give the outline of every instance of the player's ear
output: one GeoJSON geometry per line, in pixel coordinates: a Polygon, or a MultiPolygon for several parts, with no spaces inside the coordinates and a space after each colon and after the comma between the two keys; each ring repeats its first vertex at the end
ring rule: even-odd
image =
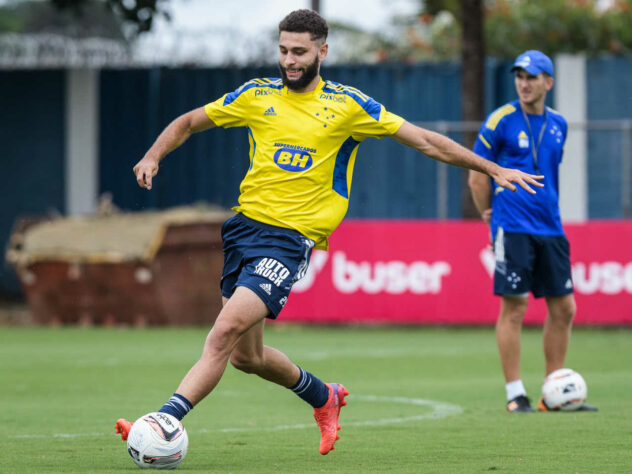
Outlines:
{"type": "Polygon", "coordinates": [[[551,90],[554,84],[554,78],[551,76],[546,75],[545,74],[547,91],[551,90]]]}
{"type": "Polygon", "coordinates": [[[328,50],[328,45],[327,43],[323,43],[319,48],[318,50],[318,54],[319,62],[322,62],[325,58],[327,56],[328,50]]]}

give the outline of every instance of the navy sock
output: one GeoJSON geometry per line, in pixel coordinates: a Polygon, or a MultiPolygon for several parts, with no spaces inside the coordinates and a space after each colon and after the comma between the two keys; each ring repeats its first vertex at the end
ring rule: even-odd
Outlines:
{"type": "Polygon", "coordinates": [[[300,371],[300,376],[298,382],[293,386],[289,388],[300,397],[315,408],[319,408],[325,405],[329,397],[329,389],[325,383],[310,373],[298,367],[300,371]]]}
{"type": "Polygon", "coordinates": [[[191,402],[181,395],[176,393],[174,393],[172,397],[160,408],[159,412],[170,414],[180,420],[194,407],[191,402]]]}

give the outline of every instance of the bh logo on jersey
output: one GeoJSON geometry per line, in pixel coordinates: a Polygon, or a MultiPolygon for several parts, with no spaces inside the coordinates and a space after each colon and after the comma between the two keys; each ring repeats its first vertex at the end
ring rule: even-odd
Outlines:
{"type": "Polygon", "coordinates": [[[290,274],[290,272],[283,264],[276,260],[271,258],[262,258],[258,263],[255,269],[255,274],[266,278],[272,282],[275,286],[279,287],[290,274]]]}
{"type": "Polygon", "coordinates": [[[279,167],[287,171],[294,172],[300,172],[309,169],[312,165],[313,160],[310,154],[302,150],[295,150],[288,148],[279,148],[274,155],[274,161],[279,167]]]}

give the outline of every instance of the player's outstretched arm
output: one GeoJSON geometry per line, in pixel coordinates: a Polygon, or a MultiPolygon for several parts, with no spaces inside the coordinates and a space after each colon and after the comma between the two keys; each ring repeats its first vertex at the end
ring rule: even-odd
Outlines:
{"type": "Polygon", "coordinates": [[[159,167],[159,162],[169,153],[180,146],[183,143],[194,133],[215,127],[214,122],[209,119],[203,107],[200,107],[182,115],[175,119],[166,127],[140,161],[134,166],[133,171],[140,186],[149,190],[152,186],[152,178],[157,174],[159,167]]]}
{"type": "Polygon", "coordinates": [[[483,173],[493,178],[497,184],[512,191],[517,189],[514,183],[520,186],[534,195],[535,191],[529,186],[544,187],[539,181],[545,176],[533,175],[514,169],[503,168],[494,163],[479,156],[445,136],[416,126],[406,121],[392,137],[398,142],[413,148],[430,157],[443,162],[483,173]]]}

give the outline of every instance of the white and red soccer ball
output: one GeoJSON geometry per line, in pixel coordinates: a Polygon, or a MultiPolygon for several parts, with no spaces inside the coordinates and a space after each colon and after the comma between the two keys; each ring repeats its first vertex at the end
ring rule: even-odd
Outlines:
{"type": "Polygon", "coordinates": [[[581,375],[577,372],[568,368],[563,368],[555,371],[548,375],[545,379],[542,388],[542,396],[545,404],[549,410],[574,411],[584,404],[587,396],[587,388],[586,383],[581,375]]]}
{"type": "Polygon", "coordinates": [[[128,452],[138,466],[145,469],[173,469],[179,465],[185,457],[188,446],[188,435],[181,422],[171,415],[159,412],[152,412],[141,417],[134,422],[127,439],[128,452]]]}

